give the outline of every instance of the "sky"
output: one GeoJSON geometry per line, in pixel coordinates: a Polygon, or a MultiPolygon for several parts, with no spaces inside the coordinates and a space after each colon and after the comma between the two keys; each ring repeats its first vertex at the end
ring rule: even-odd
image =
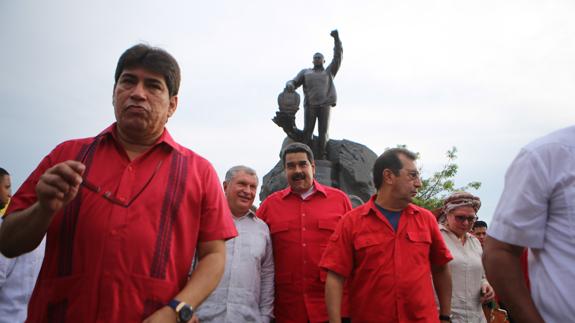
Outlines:
{"type": "MultiPolygon", "coordinates": [[[[112,102],[113,75],[117,59],[126,48],[141,42],[166,49],[178,60],[182,73],[178,110],[166,125],[175,140],[210,160],[222,179],[227,169],[240,163],[253,167],[262,178],[276,163],[285,133],[271,121],[277,109],[277,97],[287,81],[311,64],[313,53],[323,52],[329,62],[334,51],[330,30],[338,28],[344,49],[342,65],[335,79],[339,102],[331,114],[329,137],[362,143],[379,155],[387,148],[402,144],[419,153],[424,178],[439,170],[446,161],[446,151],[455,146],[458,150],[456,186],[479,180],[483,186],[473,193],[483,199],[479,217],[489,222],[503,188],[505,171],[522,146],[536,138],[574,123],[575,90],[575,1],[422,0],[338,1],[174,1],[60,1],[0,0],[0,114],[1,134],[0,166],[10,171],[16,190],[44,156],[63,140],[93,136],[114,122],[112,102]]],[[[296,123],[302,128],[303,118],[301,110],[296,123]]]]}

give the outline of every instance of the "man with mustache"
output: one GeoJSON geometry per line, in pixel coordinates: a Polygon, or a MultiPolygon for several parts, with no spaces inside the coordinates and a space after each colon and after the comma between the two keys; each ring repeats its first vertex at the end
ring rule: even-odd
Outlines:
{"type": "MultiPolygon", "coordinates": [[[[256,214],[269,225],[272,239],[275,264],[275,295],[274,314],[278,323],[287,322],[293,323],[324,322],[328,320],[324,297],[325,272],[320,271],[318,264],[329,238],[343,215],[352,208],[350,201],[345,193],[337,189],[322,185],[314,180],[315,168],[313,153],[307,145],[300,143],[292,143],[282,151],[282,159],[289,188],[271,194],[262,204],[256,214]]],[[[348,311],[347,302],[344,302],[341,310],[342,316],[346,316],[348,311]]]]}
{"type": "Polygon", "coordinates": [[[254,170],[245,166],[235,166],[227,171],[223,185],[228,204],[237,230],[239,235],[235,238],[226,241],[227,254],[224,275],[218,286],[196,312],[201,322],[225,323],[248,322],[269,323],[273,316],[274,282],[274,264],[269,230],[267,226],[261,219],[257,218],[251,209],[255,198],[258,184],[258,178],[254,170]]]}
{"type": "Polygon", "coordinates": [[[140,44],[128,49],[121,55],[116,68],[112,96],[116,122],[94,137],[67,141],[59,145],[45,158],[13,197],[0,230],[0,251],[8,257],[14,257],[34,249],[46,234],[46,256],[28,308],[28,322],[188,322],[194,310],[216,287],[224,271],[225,259],[225,240],[236,236],[237,232],[230,217],[216,172],[207,160],[175,142],[164,126],[177,109],[180,71],[177,60],[162,49],[140,44]],[[197,267],[188,279],[189,270],[195,253],[199,258],[197,267]]]}
{"type": "Polygon", "coordinates": [[[385,323],[408,322],[433,323],[450,321],[451,293],[451,279],[448,264],[453,258],[442,237],[435,216],[429,211],[410,203],[422,183],[415,163],[416,155],[408,150],[400,148],[386,150],[376,161],[373,170],[373,177],[377,193],[368,202],[345,215],[330,240],[320,264],[321,268],[328,270],[326,286],[326,301],[331,323],[339,322],[342,292],[345,281],[349,279],[351,318],[352,322],[372,322],[385,323]],[[439,300],[439,314],[437,309],[432,285],[434,286],[439,300]]]}

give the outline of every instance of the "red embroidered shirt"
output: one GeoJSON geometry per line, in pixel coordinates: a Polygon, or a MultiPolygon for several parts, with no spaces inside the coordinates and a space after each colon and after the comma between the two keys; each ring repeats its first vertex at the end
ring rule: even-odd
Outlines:
{"type": "Polygon", "coordinates": [[[45,257],[38,280],[29,305],[28,322],[64,321],[69,322],[139,322],[163,306],[181,290],[186,284],[197,242],[232,238],[237,235],[228,207],[215,171],[209,162],[193,152],[175,143],[166,130],[150,150],[131,161],[116,139],[114,124],[94,138],[67,141],[59,145],[45,158],[13,197],[8,213],[27,208],[36,202],[35,186],[40,177],[47,169],[60,162],[71,159],[82,161],[87,167],[84,178],[100,188],[99,194],[82,186],[76,198],[54,217],[48,230],[45,257]],[[110,194],[117,203],[112,203],[104,194],[110,194]],[[119,204],[130,204],[127,208],[119,204]]]}

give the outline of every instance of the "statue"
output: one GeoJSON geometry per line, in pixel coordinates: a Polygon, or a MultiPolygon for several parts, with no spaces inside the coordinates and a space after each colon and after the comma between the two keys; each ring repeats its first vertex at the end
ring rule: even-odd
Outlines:
{"type": "Polygon", "coordinates": [[[318,140],[317,151],[314,151],[317,159],[324,159],[326,154],[326,145],[328,140],[328,130],[330,110],[336,103],[337,98],[333,80],[340,67],[343,49],[337,30],[333,30],[330,34],[334,39],[334,55],[331,63],[324,69],[325,58],[320,52],[313,55],[313,68],[309,68],[301,70],[294,79],[287,82],[284,91],[278,98],[278,102],[280,106],[280,110],[276,115],[274,122],[284,129],[290,138],[305,143],[311,147],[316,147],[312,143],[313,136],[316,120],[318,121],[318,140]],[[298,105],[293,109],[293,103],[297,101],[299,106],[299,96],[295,91],[298,87],[303,85],[304,96],[304,127],[303,131],[299,130],[295,125],[295,113],[298,109],[298,105]],[[292,95],[297,94],[297,99],[292,95]]]}
{"type": "MultiPolygon", "coordinates": [[[[331,107],[336,106],[336,93],[333,80],[339,69],[342,58],[342,46],[337,29],[333,30],[330,35],[334,38],[334,56],[332,62],[324,69],[324,56],[317,52],[313,57],[313,68],[302,69],[294,79],[287,82],[283,92],[279,94],[277,101],[279,108],[273,121],[284,130],[288,137],[283,141],[280,151],[284,149],[286,145],[294,141],[305,143],[312,148],[315,156],[315,178],[319,183],[338,188],[347,193],[355,206],[367,201],[376,191],[372,178],[372,171],[377,155],[366,146],[349,140],[328,139],[328,126],[331,107]],[[300,96],[295,90],[303,85],[304,101],[304,127],[303,131],[296,127],[295,118],[296,114],[299,109],[300,96]],[[313,136],[316,120],[318,120],[318,137],[313,136]]],[[[263,178],[260,194],[261,201],[274,192],[287,188],[287,182],[283,163],[280,159],[276,165],[263,178]]]]}

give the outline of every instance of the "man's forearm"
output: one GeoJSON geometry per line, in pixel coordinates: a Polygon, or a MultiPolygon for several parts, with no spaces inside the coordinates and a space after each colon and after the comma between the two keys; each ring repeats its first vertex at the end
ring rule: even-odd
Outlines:
{"type": "Polygon", "coordinates": [[[341,276],[333,272],[329,271],[328,272],[326,281],[325,292],[326,303],[327,307],[329,320],[330,323],[341,323],[341,303],[343,292],[344,281],[344,277],[341,276]]]}
{"type": "Polygon", "coordinates": [[[195,309],[206,299],[217,286],[223,274],[225,265],[225,244],[224,247],[224,254],[212,253],[208,254],[199,260],[197,265],[185,287],[174,298],[181,301],[184,301],[195,309]]]}
{"type": "Polygon", "coordinates": [[[40,244],[48,229],[52,219],[53,213],[41,209],[39,203],[35,203],[27,209],[9,214],[5,218],[0,229],[0,252],[7,257],[15,257],[33,250],[40,244]]]}
{"type": "Polygon", "coordinates": [[[483,255],[483,262],[488,280],[494,288],[497,295],[502,301],[510,312],[513,319],[518,322],[535,323],[542,323],[544,322],[533,302],[526,284],[520,264],[520,258],[523,247],[514,246],[501,242],[488,236],[485,243],[485,249],[483,255]]]}
{"type": "Polygon", "coordinates": [[[434,286],[438,297],[439,305],[439,311],[440,315],[450,315],[451,313],[452,282],[450,273],[449,268],[447,264],[440,266],[432,266],[432,274],[434,286]]]}

